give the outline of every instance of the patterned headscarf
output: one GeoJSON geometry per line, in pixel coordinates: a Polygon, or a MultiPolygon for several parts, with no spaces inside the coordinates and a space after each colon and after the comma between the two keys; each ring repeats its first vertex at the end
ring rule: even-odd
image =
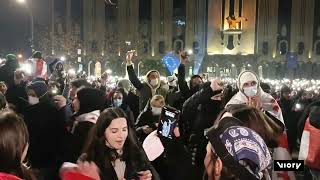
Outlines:
{"type": "Polygon", "coordinates": [[[245,167],[248,171],[254,175],[259,179],[260,179],[267,174],[267,169],[271,164],[271,156],[267,146],[262,138],[253,130],[246,127],[238,126],[233,126],[226,129],[220,136],[221,141],[225,146],[228,152],[234,159],[234,160],[238,162],[245,167]],[[249,159],[253,163],[247,163],[249,159]]]}

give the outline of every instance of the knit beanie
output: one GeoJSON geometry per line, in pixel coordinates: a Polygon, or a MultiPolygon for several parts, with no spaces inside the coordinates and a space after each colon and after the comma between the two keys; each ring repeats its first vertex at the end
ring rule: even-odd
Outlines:
{"type": "Polygon", "coordinates": [[[80,108],[78,114],[78,115],[91,112],[97,110],[103,110],[106,101],[106,97],[104,92],[98,89],[92,88],[82,88],[78,90],[77,95],[77,99],[79,100],[80,104],[80,108]]]}
{"type": "Polygon", "coordinates": [[[36,81],[34,82],[33,82],[27,86],[27,89],[31,89],[34,90],[34,91],[39,98],[46,94],[48,90],[48,88],[45,82],[43,81],[36,81]]]}
{"type": "Polygon", "coordinates": [[[5,64],[11,68],[14,69],[19,67],[19,64],[15,55],[13,54],[10,54],[6,55],[6,60],[5,64]]]}

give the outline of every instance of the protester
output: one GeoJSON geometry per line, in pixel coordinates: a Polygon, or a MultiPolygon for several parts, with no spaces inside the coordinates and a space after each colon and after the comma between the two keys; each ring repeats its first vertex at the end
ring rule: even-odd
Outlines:
{"type": "Polygon", "coordinates": [[[141,142],[147,137],[147,135],[154,131],[157,127],[157,125],[159,121],[162,109],[165,105],[165,101],[163,96],[159,95],[154,95],[156,96],[153,96],[149,103],[146,106],[144,110],[139,116],[135,125],[136,129],[136,132],[138,137],[141,142]]]}
{"type": "Polygon", "coordinates": [[[139,91],[139,110],[142,111],[145,107],[146,106],[148,101],[155,95],[161,95],[165,98],[167,94],[168,90],[168,86],[167,89],[165,86],[166,84],[160,81],[160,74],[159,72],[155,70],[151,70],[147,73],[145,78],[145,82],[142,83],[138,78],[135,73],[133,66],[133,62],[132,62],[134,55],[135,57],[134,52],[130,51],[129,51],[126,58],[127,68],[129,78],[134,87],[139,91]]]}
{"type": "Polygon", "coordinates": [[[185,64],[187,63],[188,57],[186,53],[187,52],[180,52],[180,65],[178,68],[178,84],[183,97],[185,98],[185,100],[192,96],[195,93],[199,90],[203,82],[203,81],[200,75],[192,75],[188,86],[186,81],[185,78],[185,64]]]}
{"type": "MultiPolygon", "coordinates": [[[[226,107],[233,104],[246,104],[256,108],[263,111],[268,112],[268,115],[272,118],[276,118],[284,124],[283,115],[282,117],[282,112],[277,102],[271,95],[264,92],[260,86],[260,82],[258,76],[254,72],[250,71],[243,71],[238,75],[237,85],[239,89],[239,92],[231,98],[231,100],[227,103],[226,107]]],[[[279,147],[275,148],[274,151],[273,158],[277,160],[278,159],[285,159],[290,160],[292,159],[289,150],[286,132],[285,131],[279,139],[279,147]]],[[[284,172],[280,171],[276,172],[274,170],[273,175],[274,179],[275,178],[283,175],[281,174],[286,174],[290,179],[295,178],[293,172],[284,172]]]]}
{"type": "Polygon", "coordinates": [[[12,54],[8,54],[6,57],[6,60],[4,65],[0,67],[0,81],[4,81],[10,90],[10,88],[15,85],[14,80],[14,73],[19,66],[18,60],[17,60],[16,56],[12,54]]]}
{"type": "Polygon", "coordinates": [[[40,178],[51,179],[55,179],[57,175],[57,171],[60,165],[61,161],[62,144],[65,133],[65,125],[64,120],[60,118],[58,111],[52,99],[48,95],[48,89],[46,84],[42,81],[33,82],[27,86],[28,102],[29,104],[23,112],[24,120],[28,128],[30,136],[30,146],[28,156],[31,164],[33,168],[37,169],[36,175],[40,178]]]}
{"type": "Polygon", "coordinates": [[[133,113],[130,108],[126,103],[124,100],[124,96],[125,92],[124,89],[120,88],[118,88],[114,93],[111,100],[112,104],[111,107],[117,107],[122,109],[126,114],[128,118],[129,122],[129,126],[134,129],[135,121],[133,113]]]}
{"type": "Polygon", "coordinates": [[[31,170],[27,166],[25,161],[29,145],[29,136],[27,128],[21,117],[20,117],[11,110],[0,110],[0,135],[1,139],[0,148],[0,179],[7,180],[36,180],[31,170]]]}
{"type": "Polygon", "coordinates": [[[204,162],[206,169],[206,179],[210,180],[239,179],[270,179],[271,177],[268,172],[271,167],[271,156],[269,151],[266,145],[261,137],[254,131],[248,128],[240,126],[224,127],[223,126],[217,129],[213,128],[209,130],[207,135],[210,142],[207,146],[207,153],[204,162]]]}
{"type": "Polygon", "coordinates": [[[66,90],[66,88],[64,91],[68,92],[68,99],[72,100],[74,99],[78,89],[81,87],[90,87],[90,84],[84,79],[77,79],[72,81],[70,86],[70,90],[66,90]]]}
{"type": "Polygon", "coordinates": [[[73,106],[75,114],[74,115],[74,120],[71,132],[73,135],[73,147],[72,147],[74,151],[72,160],[75,161],[80,155],[90,130],[94,125],[96,123],[101,111],[104,111],[105,97],[103,92],[97,89],[89,88],[83,88],[78,90],[75,98],[73,101],[73,106]]]}
{"type": "Polygon", "coordinates": [[[0,92],[4,95],[5,95],[7,91],[7,87],[4,81],[0,81],[0,92]]]}
{"type": "Polygon", "coordinates": [[[80,160],[93,161],[97,165],[100,170],[100,178],[113,180],[124,179],[154,180],[159,179],[158,175],[148,160],[143,150],[138,144],[134,136],[134,132],[128,125],[128,121],[124,112],[119,108],[109,108],[102,112],[91,132],[85,148],[84,153],[80,158],[80,160]]]}
{"type": "Polygon", "coordinates": [[[181,92],[177,84],[177,77],[173,76],[168,76],[170,77],[167,77],[168,84],[169,86],[169,90],[166,99],[167,104],[170,106],[180,110],[182,109],[182,105],[184,100],[181,94],[181,92]]]}
{"type": "Polygon", "coordinates": [[[219,100],[215,99],[221,94],[223,87],[219,86],[220,80],[214,80],[210,83],[205,83],[202,89],[194,94],[188,99],[184,102],[182,113],[182,117],[181,121],[179,125],[182,129],[184,140],[188,146],[189,150],[192,155],[192,162],[197,174],[196,177],[201,175],[204,169],[203,160],[205,156],[207,141],[206,137],[204,135],[205,129],[210,128],[213,124],[221,109],[221,99],[219,100]]]}
{"type": "Polygon", "coordinates": [[[134,91],[131,84],[130,80],[126,79],[122,79],[118,81],[117,86],[119,88],[123,88],[124,90],[124,102],[126,102],[132,111],[134,115],[134,119],[136,120],[140,113],[139,110],[139,98],[134,91]]]}

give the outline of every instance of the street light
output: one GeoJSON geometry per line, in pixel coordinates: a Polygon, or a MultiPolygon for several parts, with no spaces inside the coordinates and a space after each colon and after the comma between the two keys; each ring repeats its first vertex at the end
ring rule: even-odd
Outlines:
{"type": "Polygon", "coordinates": [[[61,56],[60,60],[61,58],[61,61],[65,61],[66,59],[66,57],[65,56],[61,56]]]}
{"type": "Polygon", "coordinates": [[[25,0],[17,0],[17,2],[22,4],[25,3],[25,0]]]}
{"type": "Polygon", "coordinates": [[[27,0],[17,0],[17,3],[22,4],[24,4],[26,7],[28,11],[30,18],[31,34],[31,48],[33,52],[34,45],[33,42],[34,44],[34,18],[32,12],[32,11],[29,7],[26,1],[27,0]]]}

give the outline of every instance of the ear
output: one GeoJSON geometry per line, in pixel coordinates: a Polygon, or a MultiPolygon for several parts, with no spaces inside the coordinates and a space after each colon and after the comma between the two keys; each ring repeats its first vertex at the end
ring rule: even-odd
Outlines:
{"type": "Polygon", "coordinates": [[[221,160],[222,159],[218,158],[215,163],[214,170],[214,174],[215,172],[214,176],[221,176],[221,173],[223,165],[221,160]]]}

